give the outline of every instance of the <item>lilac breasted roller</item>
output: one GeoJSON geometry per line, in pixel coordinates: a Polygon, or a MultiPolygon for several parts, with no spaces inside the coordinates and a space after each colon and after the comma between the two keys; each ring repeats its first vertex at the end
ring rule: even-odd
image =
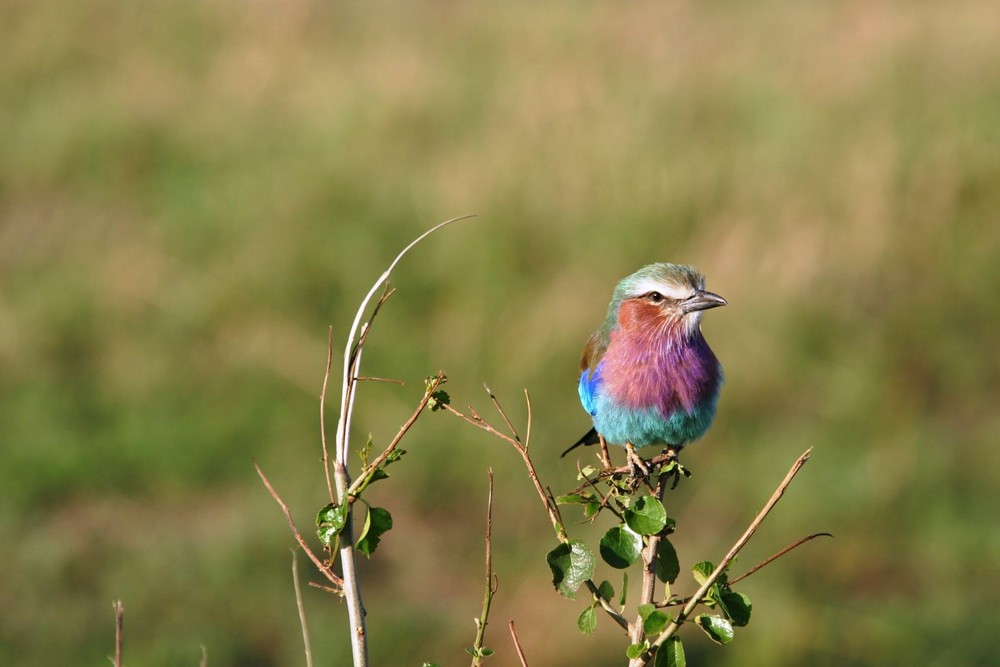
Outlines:
{"type": "Polygon", "coordinates": [[[705,290],[705,278],[693,267],[668,263],[655,263],[644,267],[619,282],[615,289],[603,324],[590,338],[584,349],[580,366],[579,393],[582,404],[592,417],[594,427],[562,455],[582,444],[595,444],[602,435],[606,442],[628,448],[661,445],[678,449],[703,435],[713,420],[723,376],[721,365],[700,331],[700,319],[704,310],[726,305],[725,298],[705,290]]]}

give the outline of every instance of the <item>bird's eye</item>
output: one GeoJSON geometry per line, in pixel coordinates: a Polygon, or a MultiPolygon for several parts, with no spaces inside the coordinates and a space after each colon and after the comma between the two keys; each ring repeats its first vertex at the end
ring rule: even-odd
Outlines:
{"type": "Polygon", "coordinates": [[[662,302],[665,297],[660,293],[656,291],[648,293],[647,297],[652,303],[657,304],[662,302]]]}

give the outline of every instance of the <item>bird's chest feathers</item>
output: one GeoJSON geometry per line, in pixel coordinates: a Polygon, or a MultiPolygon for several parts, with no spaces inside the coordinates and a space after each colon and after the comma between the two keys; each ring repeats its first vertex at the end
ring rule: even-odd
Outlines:
{"type": "Polygon", "coordinates": [[[634,409],[657,407],[666,416],[680,408],[691,413],[701,401],[713,399],[718,390],[720,376],[718,362],[699,331],[687,331],[682,323],[665,324],[660,320],[638,310],[621,313],[619,327],[612,333],[609,345],[601,363],[604,389],[615,402],[634,409]]]}

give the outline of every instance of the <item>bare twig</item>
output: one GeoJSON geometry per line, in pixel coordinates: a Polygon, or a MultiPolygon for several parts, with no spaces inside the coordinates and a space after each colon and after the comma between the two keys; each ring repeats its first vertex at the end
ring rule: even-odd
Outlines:
{"type": "Polygon", "coordinates": [[[385,461],[397,447],[404,436],[415,423],[424,410],[439,386],[444,382],[445,376],[444,371],[439,371],[425,392],[423,397],[410,417],[400,428],[396,435],[387,447],[367,465],[363,471],[347,490],[347,502],[351,503],[359,492],[368,483],[368,479],[385,461]]]}
{"type": "Polygon", "coordinates": [[[812,448],[810,447],[797,459],[765,505],[741,536],[710,575],[650,648],[642,655],[640,664],[644,664],[651,659],[655,651],[674,635],[694,609],[701,601],[704,595],[747,543],[773,508],[781,498],[795,476],[804,464],[808,461],[812,448]]]}
{"type": "Polygon", "coordinates": [[[325,405],[328,383],[330,375],[333,356],[333,326],[328,327],[328,345],[327,358],[324,377],[320,397],[320,428],[324,470],[329,497],[331,503],[335,502],[336,498],[334,492],[331,476],[331,471],[329,459],[329,452],[327,443],[325,417],[325,405]]]}
{"type": "Polygon", "coordinates": [[[341,589],[337,589],[314,582],[311,581],[307,584],[312,587],[340,597],[344,596],[343,595],[343,591],[341,589]]]}
{"type": "Polygon", "coordinates": [[[505,411],[500,404],[499,401],[490,387],[484,383],[484,387],[496,409],[503,419],[509,431],[515,440],[516,440],[520,443],[522,442],[520,437],[505,411]]]}
{"type": "Polygon", "coordinates": [[[513,619],[509,623],[509,630],[522,667],[528,667],[528,665],[517,635],[513,619]]]}
{"type": "Polygon", "coordinates": [[[297,558],[294,550],[292,550],[292,576],[297,608],[303,637],[306,667],[313,667],[310,639],[298,574],[297,558]]]}
{"type": "Polygon", "coordinates": [[[393,384],[401,386],[405,386],[405,381],[397,379],[379,377],[371,376],[359,376],[356,378],[358,381],[377,382],[393,384]]]}
{"type": "Polygon", "coordinates": [[[485,590],[482,611],[480,617],[476,619],[477,633],[474,641],[472,667],[479,667],[482,663],[485,633],[493,596],[496,592],[498,583],[492,569],[492,516],[493,494],[493,472],[491,467],[489,473],[488,498],[486,525],[485,548],[485,590]]]}
{"type": "Polygon", "coordinates": [[[832,533],[822,532],[818,532],[806,536],[787,546],[753,567],[744,574],[729,580],[730,585],[734,584],[747,578],[772,562],[785,555],[794,549],[809,541],[822,536],[833,537],[832,533]]]}
{"type": "MultiPolygon", "coordinates": [[[[508,435],[498,430],[480,416],[471,407],[469,416],[448,405],[442,406],[453,414],[474,426],[494,435],[511,444],[521,455],[537,493],[547,512],[560,541],[565,543],[569,541],[558,506],[545,490],[540,481],[526,446],[520,439],[516,432],[512,430],[512,434],[508,435]]],[[[508,424],[509,420],[500,405],[491,394],[495,406],[508,424]]]]}
{"type": "Polygon", "coordinates": [[[123,641],[123,622],[124,608],[122,600],[118,600],[113,603],[113,607],[115,614],[115,654],[113,663],[115,667],[122,667],[123,641]]]}
{"type": "MultiPolygon", "coordinates": [[[[512,435],[508,435],[498,430],[480,416],[470,407],[468,416],[448,404],[441,406],[468,423],[511,444],[520,454],[539,497],[548,514],[560,542],[568,544],[569,540],[557,503],[541,484],[528,451],[528,438],[522,443],[512,428],[512,435]]],[[[627,631],[629,627],[628,621],[601,596],[597,584],[588,578],[584,583],[593,598],[616,624],[627,631]]],[[[529,394],[525,392],[528,409],[527,416],[526,434],[531,432],[531,410],[529,394]]],[[[504,418],[505,422],[509,422],[500,405],[494,398],[494,405],[504,418]]]]}
{"type": "Polygon", "coordinates": [[[207,646],[203,644],[200,645],[201,651],[201,658],[199,662],[199,667],[208,667],[208,657],[207,646]]]}
{"type": "Polygon", "coordinates": [[[282,500],[256,462],[254,462],[254,466],[259,476],[272,497],[277,502],[283,513],[296,541],[321,573],[332,583],[342,596],[344,584],[343,580],[333,572],[317,557],[296,527],[287,504],[282,500]]]}

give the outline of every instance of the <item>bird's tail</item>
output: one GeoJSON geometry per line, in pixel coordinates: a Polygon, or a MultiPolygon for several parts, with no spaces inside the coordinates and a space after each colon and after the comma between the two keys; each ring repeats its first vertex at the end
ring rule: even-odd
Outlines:
{"type": "Polygon", "coordinates": [[[593,445],[599,443],[599,437],[595,428],[591,428],[587,433],[582,436],[579,440],[564,451],[560,456],[564,457],[572,450],[582,445],[587,446],[593,445]]]}

